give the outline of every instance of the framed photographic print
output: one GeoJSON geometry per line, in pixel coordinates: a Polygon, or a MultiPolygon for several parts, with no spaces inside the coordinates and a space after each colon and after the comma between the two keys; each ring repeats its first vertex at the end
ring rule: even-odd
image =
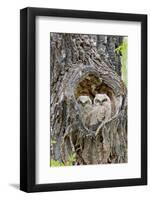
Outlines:
{"type": "Polygon", "coordinates": [[[20,15],[20,134],[20,189],[27,192],[98,188],[143,185],[147,185],[147,16],[140,14],[110,13],[103,12],[68,10],[40,8],[26,8],[21,10],[20,15]]]}

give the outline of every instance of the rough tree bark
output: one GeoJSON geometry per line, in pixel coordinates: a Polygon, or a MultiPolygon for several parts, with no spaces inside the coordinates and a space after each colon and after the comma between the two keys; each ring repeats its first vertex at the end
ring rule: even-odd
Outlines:
{"type": "Polygon", "coordinates": [[[56,160],[66,165],[70,155],[75,154],[75,161],[71,164],[76,165],[94,164],[117,163],[122,163],[127,162],[127,89],[121,78],[121,57],[120,53],[115,51],[122,41],[124,37],[116,36],[88,35],[79,34],[51,33],[50,36],[51,45],[50,62],[51,67],[50,74],[50,126],[51,140],[50,149],[51,159],[56,160]],[[112,109],[112,114],[110,120],[100,124],[95,132],[87,128],[83,122],[80,109],[77,102],[77,98],[81,95],[88,95],[93,100],[97,93],[104,93],[108,95],[111,101],[112,109]]]}

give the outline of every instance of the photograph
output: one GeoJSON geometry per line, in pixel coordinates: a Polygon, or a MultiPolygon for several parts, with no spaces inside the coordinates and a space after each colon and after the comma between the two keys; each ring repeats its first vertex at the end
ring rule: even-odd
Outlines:
{"type": "Polygon", "coordinates": [[[118,187],[147,185],[147,65],[147,15],[143,14],[93,11],[85,10],[76,10],[30,7],[21,9],[20,15],[20,126],[20,190],[27,192],[39,192],[84,189],[118,187]]]}
{"type": "Polygon", "coordinates": [[[50,167],[59,167],[85,165],[113,164],[128,163],[128,117],[127,112],[128,106],[127,87],[128,57],[128,36],[124,35],[103,35],[80,33],[66,33],[50,32],[50,117],[50,167]]]}

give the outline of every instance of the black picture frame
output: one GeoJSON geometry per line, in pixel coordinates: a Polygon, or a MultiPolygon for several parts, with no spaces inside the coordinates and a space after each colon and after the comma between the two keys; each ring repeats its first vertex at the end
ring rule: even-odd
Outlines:
{"type": "Polygon", "coordinates": [[[35,8],[29,7],[27,8],[21,9],[20,14],[20,190],[27,192],[37,192],[52,191],[63,190],[86,189],[95,188],[118,187],[124,186],[145,185],[147,184],[147,15],[139,14],[114,13],[104,12],[100,12],[77,10],[50,9],[46,8],[35,8]],[[36,143],[35,142],[36,133],[35,124],[35,110],[36,112],[35,103],[36,99],[35,90],[36,85],[35,84],[36,75],[35,74],[36,70],[35,59],[35,20],[37,16],[48,16],[61,17],[76,18],[95,19],[124,21],[137,22],[141,22],[141,91],[141,156],[141,177],[139,178],[126,179],[114,180],[108,180],[77,182],[64,183],[36,184],[35,179],[36,169],[35,156],[36,152],[35,147],[36,143]]]}

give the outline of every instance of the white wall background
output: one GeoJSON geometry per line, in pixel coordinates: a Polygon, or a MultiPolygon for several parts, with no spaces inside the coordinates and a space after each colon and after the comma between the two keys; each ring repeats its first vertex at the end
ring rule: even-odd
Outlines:
{"type": "MultiPolygon", "coordinates": [[[[26,193],[19,191],[19,118],[19,9],[29,6],[36,7],[62,8],[67,9],[73,9],[106,11],[117,12],[140,13],[148,14],[148,35],[151,35],[150,17],[151,5],[149,0],[136,1],[128,0],[123,1],[119,0],[87,0],[83,1],[79,0],[74,1],[68,0],[40,0],[35,1],[33,0],[6,0],[0,2],[0,199],[13,199],[20,200],[18,199],[35,200],[61,199],[104,199],[120,199],[124,200],[136,198],[141,199],[150,199],[151,193],[151,174],[150,170],[151,166],[151,157],[150,159],[151,144],[150,127],[148,132],[148,152],[149,150],[148,160],[149,186],[128,187],[104,189],[96,189],[76,191],[51,192],[43,193],[26,194],[26,193]]],[[[148,45],[148,55],[151,54],[150,46],[148,45]]],[[[150,125],[151,116],[149,113],[148,121],[150,125]]],[[[151,63],[150,55],[149,58],[148,67],[151,63]]],[[[151,85],[151,78],[149,78],[149,88],[151,85]]],[[[151,99],[151,94],[149,90],[149,102],[151,99]]],[[[151,74],[150,66],[147,74],[151,74]]],[[[148,39],[148,44],[151,42],[150,37],[148,39]]],[[[148,108],[151,113],[151,111],[150,104],[148,108]]]]}

